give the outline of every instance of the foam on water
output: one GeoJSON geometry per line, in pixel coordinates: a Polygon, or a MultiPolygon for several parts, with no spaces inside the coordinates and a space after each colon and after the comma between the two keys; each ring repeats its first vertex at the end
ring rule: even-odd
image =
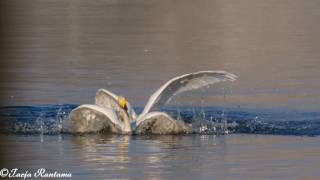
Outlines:
{"type": "MultiPolygon", "coordinates": [[[[190,125],[195,133],[204,134],[220,134],[237,133],[260,134],[295,135],[302,135],[313,136],[320,135],[320,112],[292,111],[280,109],[271,110],[261,109],[250,109],[242,110],[234,108],[208,107],[167,107],[161,110],[166,112],[176,119],[181,119],[190,125]]],[[[62,105],[50,105],[28,106],[9,106],[0,108],[1,128],[2,132],[9,133],[31,133],[50,134],[69,133],[69,122],[68,115],[71,110],[78,106],[71,104],[64,104],[62,105]]],[[[143,108],[136,108],[136,110],[139,114],[143,108]]]]}

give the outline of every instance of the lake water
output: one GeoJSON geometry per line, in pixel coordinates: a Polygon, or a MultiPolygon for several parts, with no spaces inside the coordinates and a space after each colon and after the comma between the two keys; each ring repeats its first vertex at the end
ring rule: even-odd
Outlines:
{"type": "Polygon", "coordinates": [[[320,147],[319,138],[286,136],[248,135],[235,135],[223,136],[203,135],[181,136],[119,136],[97,135],[74,136],[70,135],[44,136],[20,135],[18,136],[7,136],[6,139],[11,140],[6,143],[9,148],[14,149],[15,153],[8,154],[6,158],[10,163],[9,167],[16,167],[21,169],[28,169],[30,173],[40,168],[45,168],[49,171],[71,172],[73,179],[242,179],[318,179],[320,175],[318,168],[320,164],[320,147]]]}
{"type": "Polygon", "coordinates": [[[31,171],[42,167],[52,170],[70,171],[75,179],[152,179],[319,179],[320,125],[320,23],[320,2],[315,0],[305,1],[296,0],[266,1],[209,0],[197,1],[148,0],[142,1],[116,0],[43,0],[1,0],[0,5],[1,14],[0,87],[0,115],[2,135],[0,152],[6,167],[17,167],[31,171]],[[163,109],[176,117],[178,108],[186,120],[204,112],[203,119],[228,120],[231,135],[141,136],[83,135],[61,134],[58,128],[60,123],[65,120],[71,109],[82,103],[93,103],[96,89],[103,88],[125,96],[140,112],[150,95],[166,81],[178,75],[201,70],[223,70],[236,74],[239,78],[236,82],[221,84],[196,92],[181,94],[163,109]]]}

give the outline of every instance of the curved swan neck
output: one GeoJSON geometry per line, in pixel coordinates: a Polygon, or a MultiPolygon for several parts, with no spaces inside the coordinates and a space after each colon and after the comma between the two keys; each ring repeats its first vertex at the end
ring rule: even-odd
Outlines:
{"type": "Polygon", "coordinates": [[[122,133],[127,134],[131,134],[132,131],[129,117],[127,113],[123,110],[122,111],[121,109],[120,114],[122,117],[124,125],[122,132],[122,133]]]}

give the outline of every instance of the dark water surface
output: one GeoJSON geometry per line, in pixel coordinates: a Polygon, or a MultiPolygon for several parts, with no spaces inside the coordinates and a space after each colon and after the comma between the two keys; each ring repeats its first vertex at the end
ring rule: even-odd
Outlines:
{"type": "Polygon", "coordinates": [[[0,161],[5,160],[7,169],[15,167],[31,171],[40,168],[65,172],[70,171],[75,179],[286,179],[320,179],[320,140],[320,70],[320,1],[280,0],[257,1],[253,0],[205,0],[199,1],[183,0],[90,0],[0,0],[1,15],[0,92],[1,106],[0,111],[1,129],[6,132],[0,135],[0,161]],[[62,122],[66,120],[71,109],[81,103],[93,103],[97,88],[104,88],[125,96],[140,112],[150,95],[166,81],[180,74],[209,69],[214,70],[225,70],[240,76],[236,83],[220,84],[211,88],[177,96],[164,110],[176,116],[179,109],[184,120],[200,119],[221,121],[226,118],[230,135],[143,136],[75,135],[60,133],[62,122]]]}
{"type": "MultiPolygon", "coordinates": [[[[284,135],[320,136],[320,112],[307,111],[297,111],[278,109],[280,110],[268,109],[258,110],[221,107],[182,107],[170,107],[162,108],[161,111],[165,111],[174,118],[182,120],[187,123],[193,124],[193,129],[195,133],[207,134],[236,133],[261,134],[284,135]],[[208,131],[198,131],[202,127],[208,128],[208,131]],[[226,126],[221,128],[220,124],[226,121],[226,126]]],[[[34,134],[53,134],[70,133],[69,123],[70,121],[68,116],[71,110],[77,107],[79,105],[66,104],[64,105],[49,105],[27,106],[14,106],[0,107],[0,115],[1,121],[5,124],[0,129],[5,133],[34,134]]],[[[142,108],[134,108],[138,114],[142,111],[142,108]]]]}

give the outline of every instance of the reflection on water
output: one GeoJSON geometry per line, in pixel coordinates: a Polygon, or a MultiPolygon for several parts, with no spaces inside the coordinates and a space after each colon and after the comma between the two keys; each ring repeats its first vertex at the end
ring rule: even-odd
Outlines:
{"type": "MultiPolygon", "coordinates": [[[[211,0],[198,1],[144,0],[135,2],[124,0],[115,1],[111,0],[74,0],[22,1],[2,0],[1,5],[7,17],[5,24],[5,45],[6,61],[1,62],[1,71],[2,75],[0,93],[5,105],[30,104],[48,104],[73,103],[77,104],[93,102],[93,97],[97,89],[103,87],[120,94],[126,95],[133,104],[141,106],[145,103],[149,95],[164,82],[175,75],[206,69],[223,69],[236,74],[240,77],[238,82],[232,84],[226,101],[232,104],[254,106],[274,106],[318,109],[320,101],[319,65],[320,49],[319,1],[282,0],[258,1],[247,0],[241,1],[233,0],[229,1],[211,0]]],[[[223,103],[223,98],[210,90],[204,104],[216,105],[223,103]]],[[[179,100],[183,104],[201,104],[198,96],[184,96],[179,100]]]]}
{"type": "Polygon", "coordinates": [[[246,179],[250,178],[257,179],[317,179],[320,175],[318,170],[320,159],[320,145],[318,137],[271,136],[263,135],[239,135],[223,136],[203,135],[181,136],[125,136],[113,135],[90,134],[81,136],[66,135],[52,136],[42,136],[42,142],[38,135],[18,136],[7,136],[7,150],[15,153],[7,154],[6,159],[12,167],[19,167],[31,170],[41,167],[53,170],[57,169],[72,172],[75,179],[83,178],[100,179],[203,179],[246,179]]]}
{"type": "Polygon", "coordinates": [[[128,148],[130,141],[131,137],[129,136],[118,136],[118,137],[111,135],[86,135],[84,136],[76,136],[72,138],[72,142],[78,147],[76,148],[81,148],[84,152],[82,157],[81,158],[85,161],[89,163],[92,162],[95,164],[103,164],[107,163],[111,164],[116,163],[125,163],[129,162],[128,155],[128,148]],[[106,146],[100,145],[106,143],[113,145],[111,146],[106,146]],[[98,153],[100,152],[105,152],[103,153],[98,153]]]}

